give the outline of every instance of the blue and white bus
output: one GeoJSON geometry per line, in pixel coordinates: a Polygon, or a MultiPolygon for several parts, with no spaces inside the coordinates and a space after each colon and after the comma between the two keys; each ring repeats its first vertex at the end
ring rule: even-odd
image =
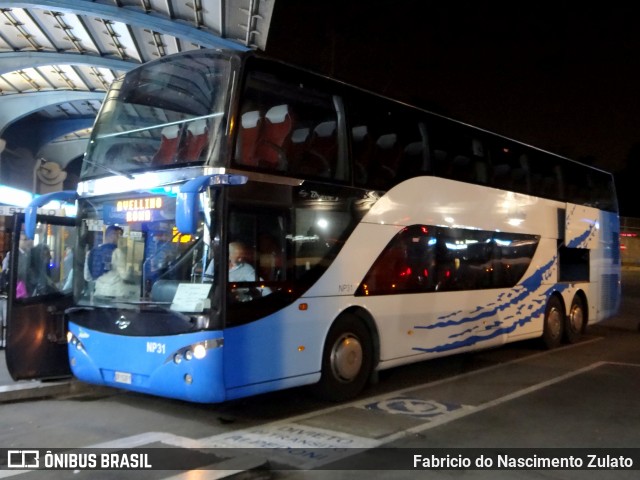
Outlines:
{"type": "MultiPolygon", "coordinates": [[[[339,401],[357,396],[376,372],[403,364],[539,337],[550,347],[577,341],[587,326],[616,313],[620,297],[619,225],[614,184],[609,173],[250,52],[202,50],[166,57],[136,68],[113,85],[96,120],[77,191],[53,194],[77,203],[74,285],[62,310],[46,306],[65,294],[55,292],[40,298],[14,299],[7,352],[16,379],[40,375],[20,368],[29,349],[10,335],[14,324],[30,321],[28,315],[49,315],[67,330],[68,346],[60,346],[60,335],[40,334],[37,342],[58,342],[60,373],[71,371],[81,381],[196,402],[211,403],[308,384],[326,398],[339,401]],[[100,261],[91,252],[106,242],[113,245],[100,261]]],[[[51,231],[53,220],[25,215],[26,234],[51,231]]]]}

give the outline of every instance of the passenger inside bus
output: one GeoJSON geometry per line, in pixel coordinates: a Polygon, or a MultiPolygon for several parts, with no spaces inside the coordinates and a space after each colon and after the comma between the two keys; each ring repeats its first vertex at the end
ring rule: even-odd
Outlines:
{"type": "Polygon", "coordinates": [[[125,285],[125,280],[127,276],[127,271],[124,253],[118,246],[118,241],[121,237],[123,233],[123,229],[114,225],[109,225],[105,231],[104,243],[90,250],[87,254],[84,270],[84,276],[86,281],[95,283],[94,295],[108,297],[118,297],[125,296],[128,290],[125,285]]]}
{"type": "Polygon", "coordinates": [[[58,290],[50,276],[49,271],[49,267],[52,257],[49,247],[45,244],[39,244],[31,249],[29,256],[29,265],[27,270],[26,281],[27,292],[29,296],[35,296],[44,295],[57,292],[58,290]]]}

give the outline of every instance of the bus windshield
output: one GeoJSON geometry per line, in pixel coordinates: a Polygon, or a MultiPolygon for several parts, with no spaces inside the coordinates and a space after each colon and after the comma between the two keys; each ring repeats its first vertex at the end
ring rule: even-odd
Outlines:
{"type": "Polygon", "coordinates": [[[203,274],[207,266],[208,242],[204,242],[203,230],[194,235],[180,235],[175,226],[175,189],[167,187],[160,192],[135,193],[126,197],[106,197],[100,201],[81,202],[80,235],[80,252],[75,271],[80,279],[74,283],[79,305],[116,306],[120,308],[134,308],[141,304],[152,304],[178,311],[202,312],[208,309],[208,295],[213,279],[204,279],[203,274]],[[202,301],[199,305],[181,306],[175,304],[179,288],[192,290],[191,297],[199,295],[202,301]],[[193,292],[195,282],[202,285],[201,292],[193,292]]]}
{"type": "Polygon", "coordinates": [[[83,180],[118,173],[123,174],[160,168],[203,164],[208,158],[211,165],[218,166],[216,151],[220,144],[219,137],[230,85],[232,56],[218,52],[193,52],[170,61],[159,61],[138,68],[114,83],[105,100],[85,156],[81,176],[83,180]]]}

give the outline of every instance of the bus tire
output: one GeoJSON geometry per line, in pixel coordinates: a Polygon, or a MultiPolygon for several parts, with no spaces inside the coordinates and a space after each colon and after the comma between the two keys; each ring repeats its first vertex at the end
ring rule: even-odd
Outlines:
{"type": "Polygon", "coordinates": [[[572,302],[569,312],[565,319],[564,333],[566,342],[569,343],[574,343],[578,341],[584,331],[587,318],[583,298],[579,295],[575,295],[572,302]]]}
{"type": "Polygon", "coordinates": [[[548,349],[552,349],[561,345],[563,338],[563,332],[565,323],[564,316],[564,308],[561,300],[556,295],[552,295],[549,299],[545,311],[544,317],[543,334],[542,338],[544,346],[548,349]]]}
{"type": "Polygon", "coordinates": [[[371,373],[373,362],[373,350],[371,336],[369,330],[359,318],[352,314],[343,314],[330,329],[324,346],[321,371],[321,379],[314,387],[314,393],[324,399],[338,402],[353,398],[363,389],[371,373]]]}

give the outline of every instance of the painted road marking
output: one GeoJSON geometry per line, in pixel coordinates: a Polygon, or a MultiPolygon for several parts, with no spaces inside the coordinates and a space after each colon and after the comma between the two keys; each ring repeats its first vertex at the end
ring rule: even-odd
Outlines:
{"type": "Polygon", "coordinates": [[[422,419],[431,419],[462,408],[473,408],[473,407],[450,403],[443,403],[433,400],[428,400],[406,396],[398,396],[363,405],[360,407],[368,410],[385,412],[394,415],[406,415],[422,419]]]}
{"type": "MultiPolygon", "coordinates": [[[[448,423],[475,413],[491,408],[601,367],[610,362],[597,362],[580,369],[538,383],[476,406],[455,409],[434,417],[429,422],[422,422],[413,427],[379,438],[374,439],[349,435],[333,430],[326,430],[296,423],[291,420],[284,422],[279,421],[253,428],[215,435],[211,437],[200,439],[203,447],[216,448],[230,447],[235,448],[280,448],[273,452],[280,462],[298,469],[314,469],[359,453],[363,450],[375,448],[448,423]]],[[[296,417],[296,422],[317,416],[318,412],[296,417]]],[[[364,407],[372,403],[369,399],[366,403],[362,402],[348,405],[364,407]]],[[[271,459],[271,452],[264,455],[271,459]]]]}

